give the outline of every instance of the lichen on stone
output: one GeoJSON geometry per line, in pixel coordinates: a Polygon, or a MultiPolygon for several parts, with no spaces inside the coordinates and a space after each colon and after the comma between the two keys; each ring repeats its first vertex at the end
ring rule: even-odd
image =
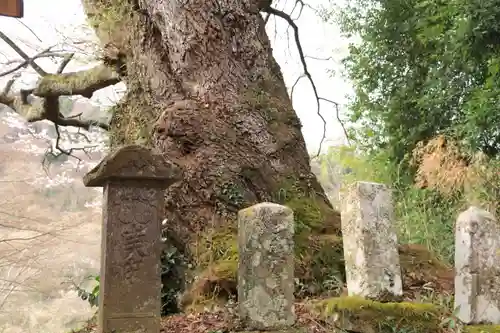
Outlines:
{"type": "Polygon", "coordinates": [[[492,214],[477,207],[471,207],[459,215],[457,219],[455,237],[456,235],[455,266],[456,270],[455,283],[455,308],[459,309],[457,315],[459,319],[468,324],[485,323],[500,324],[500,266],[499,262],[500,244],[500,226],[492,214]]]}
{"type": "Polygon", "coordinates": [[[274,329],[293,325],[295,321],[295,315],[293,310],[294,302],[294,258],[293,231],[294,223],[292,210],[287,207],[272,203],[261,203],[240,211],[238,221],[238,245],[239,250],[238,285],[238,299],[240,316],[246,325],[255,329],[274,329]]]}
{"type": "Polygon", "coordinates": [[[274,195],[275,202],[286,206],[293,210],[294,214],[295,233],[300,234],[304,232],[309,233],[317,233],[332,229],[329,227],[336,227],[339,225],[331,226],[328,225],[322,204],[322,198],[312,191],[306,191],[298,180],[288,179],[280,184],[279,189],[274,195]]]}
{"type": "Polygon", "coordinates": [[[381,295],[390,293],[397,297],[402,295],[402,284],[400,262],[398,251],[398,243],[396,234],[393,224],[394,216],[390,191],[385,185],[381,184],[365,182],[356,182],[349,188],[348,192],[342,201],[342,233],[343,237],[347,286],[350,296],[355,294],[375,299],[381,295]]]}

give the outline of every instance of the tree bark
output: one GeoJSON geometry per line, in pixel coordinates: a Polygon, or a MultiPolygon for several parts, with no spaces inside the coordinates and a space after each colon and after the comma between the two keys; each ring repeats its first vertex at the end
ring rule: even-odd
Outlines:
{"type": "Polygon", "coordinates": [[[301,124],[291,104],[279,65],[275,60],[260,12],[268,3],[256,0],[169,0],[83,0],[85,10],[103,45],[105,63],[116,68],[127,87],[127,95],[114,109],[110,129],[112,145],[142,142],[161,152],[184,169],[184,180],[166,191],[168,228],[185,246],[210,229],[234,224],[238,210],[263,201],[284,202],[293,196],[312,201],[321,214],[322,223],[312,231],[340,233],[340,216],[332,208],[316,178],[311,171],[309,158],[301,131],[301,124]]]}

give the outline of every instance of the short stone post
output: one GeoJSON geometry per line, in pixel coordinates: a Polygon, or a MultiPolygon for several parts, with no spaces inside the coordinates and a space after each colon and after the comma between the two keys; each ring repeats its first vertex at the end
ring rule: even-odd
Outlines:
{"type": "Polygon", "coordinates": [[[397,237],[393,224],[393,206],[391,192],[385,185],[371,182],[356,182],[349,187],[342,202],[341,219],[345,265],[348,294],[361,296],[372,299],[377,299],[387,296],[401,296],[403,292],[397,237]]]}
{"type": "Polygon", "coordinates": [[[294,311],[294,245],[293,241],[294,229],[293,211],[287,207],[272,203],[261,203],[239,211],[238,218],[238,234],[239,256],[238,281],[238,300],[240,317],[248,328],[254,330],[275,330],[293,325],[296,319],[294,311]]]}
{"type": "Polygon", "coordinates": [[[160,155],[155,155],[144,147],[133,145],[121,148],[109,155],[82,179],[86,187],[104,187],[102,240],[98,329],[98,333],[151,333],[160,332],[161,294],[160,262],[161,258],[161,221],[164,216],[164,189],[180,179],[180,169],[168,162],[160,155]]]}
{"type": "Polygon", "coordinates": [[[458,216],[456,224],[455,243],[455,308],[458,308],[457,317],[465,323],[470,324],[488,323],[500,325],[500,226],[494,216],[488,212],[477,207],[472,206],[458,216]]]}

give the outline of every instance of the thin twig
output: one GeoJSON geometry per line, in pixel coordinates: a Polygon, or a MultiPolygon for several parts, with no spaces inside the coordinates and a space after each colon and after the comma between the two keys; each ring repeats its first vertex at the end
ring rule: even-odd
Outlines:
{"type": "Polygon", "coordinates": [[[29,61],[34,70],[42,77],[47,75],[47,74],[41,67],[37,65],[35,61],[31,61],[31,58],[18,46],[6,35],[2,32],[0,30],[0,38],[3,40],[21,56],[25,61],[29,61]]]}
{"type": "MultiPolygon", "coordinates": [[[[303,69],[303,74],[309,81],[312,87],[315,96],[316,102],[316,113],[321,119],[323,123],[323,132],[318,151],[316,156],[319,156],[321,152],[323,143],[326,137],[326,126],[327,124],[325,119],[321,113],[321,108],[320,97],[315,83],[309,71],[301,43],[299,35],[299,29],[297,25],[290,15],[271,7],[263,9],[264,12],[274,15],[283,19],[287,22],[294,32],[294,36],[295,42],[303,69]]],[[[302,77],[298,77],[300,78],[295,82],[294,86],[295,86],[302,77]]]]}

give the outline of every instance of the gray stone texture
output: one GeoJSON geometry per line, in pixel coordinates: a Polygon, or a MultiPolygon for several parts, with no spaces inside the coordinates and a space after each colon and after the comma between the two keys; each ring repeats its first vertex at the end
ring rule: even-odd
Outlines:
{"type": "Polygon", "coordinates": [[[458,216],[456,224],[455,239],[455,308],[458,308],[457,317],[465,323],[470,324],[488,323],[500,324],[500,226],[494,216],[488,212],[477,207],[472,206],[458,216]]]}
{"type": "Polygon", "coordinates": [[[294,309],[294,245],[293,241],[294,229],[293,211],[287,207],[272,203],[261,203],[238,212],[238,234],[239,256],[238,279],[238,298],[240,318],[249,329],[260,330],[280,329],[294,324],[296,319],[294,309]]]}
{"type": "Polygon", "coordinates": [[[111,154],[83,178],[86,186],[104,186],[100,289],[98,329],[99,333],[151,333],[160,332],[161,288],[160,270],[161,250],[161,221],[164,215],[164,189],[179,179],[180,171],[177,167],[163,159],[161,155],[154,155],[147,149],[140,146],[126,146],[111,154]]]}
{"type": "Polygon", "coordinates": [[[402,295],[402,285],[397,236],[393,224],[393,206],[391,192],[385,185],[371,182],[356,182],[348,188],[342,202],[341,216],[342,220],[342,230],[348,295],[358,295],[366,298],[375,299],[402,295]]]}

